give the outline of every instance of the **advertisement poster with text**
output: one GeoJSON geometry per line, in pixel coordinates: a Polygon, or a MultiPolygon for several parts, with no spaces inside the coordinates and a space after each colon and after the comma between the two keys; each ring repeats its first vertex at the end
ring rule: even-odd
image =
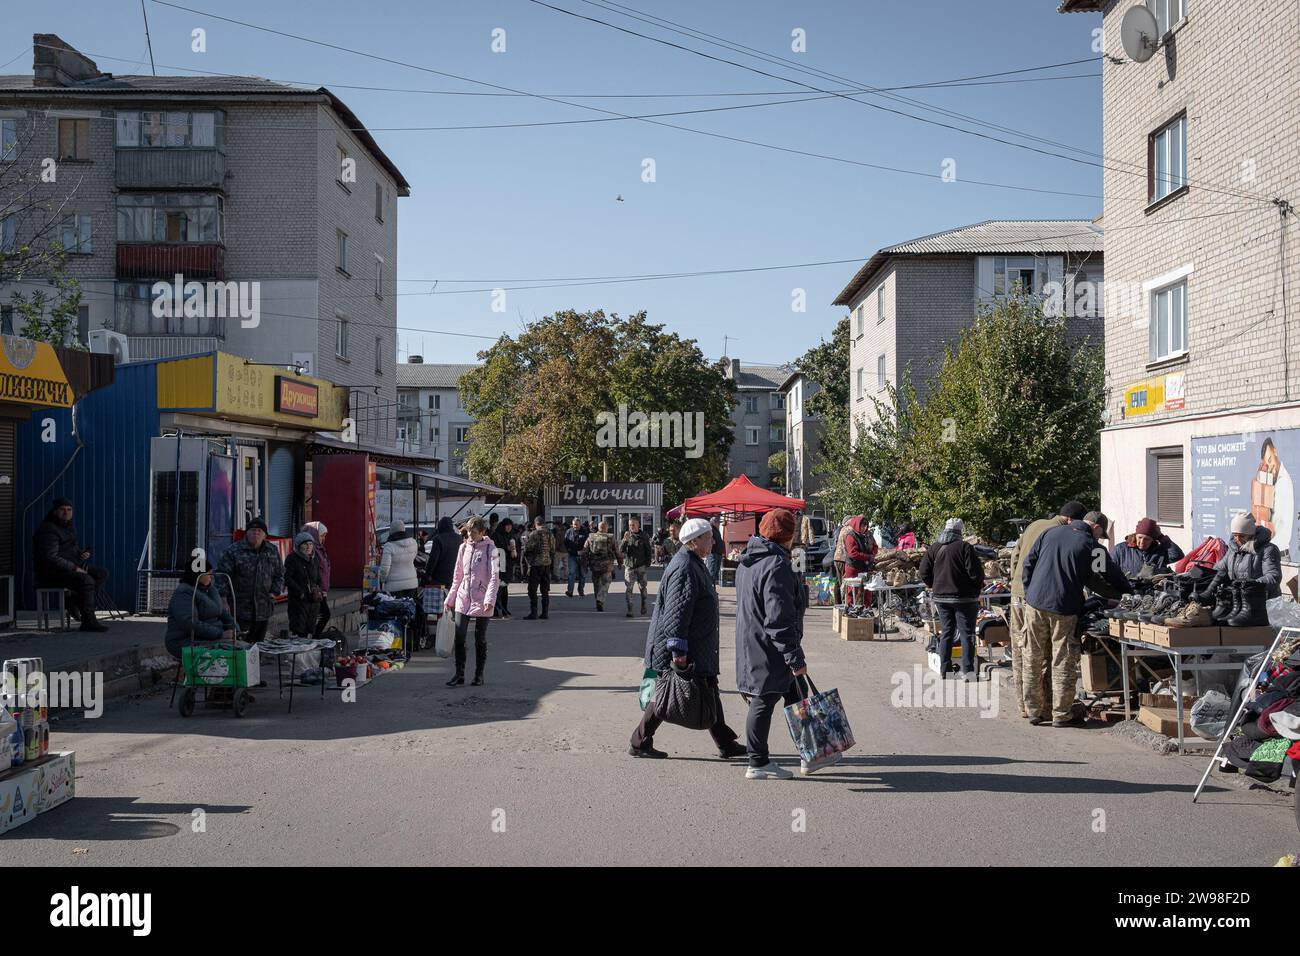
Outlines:
{"type": "Polygon", "coordinates": [[[1191,439],[1193,541],[1198,544],[1210,535],[1230,541],[1230,524],[1233,516],[1242,512],[1252,514],[1257,526],[1268,527],[1285,561],[1295,563],[1300,550],[1297,546],[1297,505],[1292,474],[1300,472],[1300,429],[1279,429],[1268,431],[1191,439]]]}

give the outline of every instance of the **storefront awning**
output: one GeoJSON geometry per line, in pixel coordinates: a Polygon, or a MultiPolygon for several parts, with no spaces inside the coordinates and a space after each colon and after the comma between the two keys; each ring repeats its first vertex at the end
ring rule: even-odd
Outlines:
{"type": "Polygon", "coordinates": [[[330,452],[351,452],[367,454],[378,466],[415,475],[430,483],[452,491],[488,495],[506,495],[505,489],[464,478],[450,476],[437,471],[440,460],[431,456],[412,456],[396,454],[392,450],[360,442],[345,442],[333,435],[318,433],[312,444],[330,452]]]}

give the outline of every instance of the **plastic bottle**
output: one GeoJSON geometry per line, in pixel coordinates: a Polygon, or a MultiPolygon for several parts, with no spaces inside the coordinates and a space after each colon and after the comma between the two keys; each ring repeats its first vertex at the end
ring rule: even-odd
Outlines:
{"type": "Polygon", "coordinates": [[[17,722],[5,707],[0,707],[0,772],[14,764],[13,735],[18,726],[17,722]]]}

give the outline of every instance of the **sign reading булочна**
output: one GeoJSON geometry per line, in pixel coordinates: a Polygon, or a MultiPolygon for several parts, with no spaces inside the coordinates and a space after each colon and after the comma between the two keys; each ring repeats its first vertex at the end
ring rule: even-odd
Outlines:
{"type": "Polygon", "coordinates": [[[612,483],[591,482],[587,483],[570,483],[554,486],[552,505],[626,505],[649,506],[651,502],[651,486],[646,483],[612,483]]]}

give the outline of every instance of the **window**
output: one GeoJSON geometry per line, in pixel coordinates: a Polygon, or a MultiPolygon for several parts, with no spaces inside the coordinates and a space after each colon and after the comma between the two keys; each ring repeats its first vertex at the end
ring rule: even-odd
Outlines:
{"type": "Polygon", "coordinates": [[[745,414],[756,414],[758,411],[758,396],[745,396],[745,414]]]}
{"type": "Polygon", "coordinates": [[[432,434],[435,444],[440,442],[440,426],[438,425],[433,426],[432,434]]]}
{"type": "Polygon", "coordinates": [[[191,242],[212,243],[224,241],[224,202],[220,196],[212,195],[179,193],[150,195],[120,194],[117,198],[117,237],[119,242],[191,242]]]}
{"type": "Polygon", "coordinates": [[[341,314],[336,314],[337,321],[336,326],[336,355],[341,358],[348,358],[348,331],[349,319],[341,314]]]}
{"type": "Polygon", "coordinates": [[[382,354],[382,341],[380,336],[375,336],[374,339],[375,348],[374,352],[375,362],[375,373],[381,376],[383,371],[382,354]]]}
{"type": "Polygon", "coordinates": [[[993,288],[992,292],[995,297],[1016,293],[1042,294],[1045,290],[1047,279],[1047,266],[1045,261],[1034,257],[994,257],[993,288]]]}
{"type": "Polygon", "coordinates": [[[1152,291],[1150,301],[1150,361],[1158,361],[1179,356],[1187,352],[1187,284],[1185,279],[1171,285],[1152,291]]]}
{"type": "Polygon", "coordinates": [[[379,299],[383,299],[383,269],[384,263],[382,257],[375,255],[374,295],[379,299]]]}
{"type": "Polygon", "coordinates": [[[375,217],[377,221],[382,223],[384,220],[384,191],[381,183],[376,182],[374,191],[375,193],[375,217]]]}
{"type": "Polygon", "coordinates": [[[760,429],[756,426],[746,426],[746,445],[754,446],[759,444],[759,433],[760,429]]]}
{"type": "Polygon", "coordinates": [[[801,389],[797,384],[792,391],[793,409],[795,412],[799,411],[800,405],[800,395],[801,389]]]}
{"type": "Polygon", "coordinates": [[[219,148],[223,146],[224,114],[218,111],[197,112],[120,111],[115,114],[115,147],[120,148],[219,148]]]}
{"type": "Polygon", "coordinates": [[[459,444],[465,444],[469,442],[469,438],[470,426],[455,426],[455,441],[459,444]]]}
{"type": "Polygon", "coordinates": [[[85,161],[90,160],[89,141],[89,119],[58,119],[58,160],[85,161]]]}
{"type": "Polygon", "coordinates": [[[858,307],[855,311],[857,330],[857,335],[862,336],[865,331],[864,323],[865,305],[863,304],[858,307]]]}
{"type": "Polygon", "coordinates": [[[347,190],[346,182],[355,181],[355,167],[344,147],[336,144],[337,158],[337,182],[347,190]]]}
{"type": "Polygon", "coordinates": [[[432,394],[427,397],[428,410],[440,410],[440,395],[436,394],[432,394]]]}
{"type": "Polygon", "coordinates": [[[877,386],[878,390],[882,390],[887,386],[886,367],[886,356],[882,354],[878,356],[877,365],[877,386]]]}
{"type": "Polygon", "coordinates": [[[769,427],[769,442],[784,444],[785,440],[785,426],[773,425],[769,427]]]}
{"type": "Polygon", "coordinates": [[[17,151],[18,123],[17,119],[0,119],[0,162],[14,161],[17,157],[17,151]]]}
{"type": "Polygon", "coordinates": [[[877,292],[877,322],[878,324],[884,321],[886,317],[886,288],[882,285],[877,292]]]}
{"type": "Polygon", "coordinates": [[[345,274],[348,274],[348,264],[347,249],[348,235],[341,230],[337,230],[337,257],[336,268],[345,274]]]}
{"type": "Polygon", "coordinates": [[[16,248],[16,215],[12,214],[0,220],[0,252],[13,252],[16,248]]]}
{"type": "Polygon", "coordinates": [[[784,410],[786,405],[786,399],[784,394],[779,392],[771,393],[770,406],[771,410],[784,410]]]}
{"type": "Polygon", "coordinates": [[[1186,115],[1183,114],[1149,136],[1148,203],[1155,203],[1187,187],[1186,164],[1186,115]]]}
{"type": "Polygon", "coordinates": [[[1147,6],[1155,17],[1157,24],[1157,36],[1162,37],[1183,18],[1186,12],[1185,4],[1187,0],[1147,0],[1147,6]]]}
{"type": "Polygon", "coordinates": [[[1162,527],[1184,525],[1183,451],[1181,447],[1149,450],[1148,469],[1149,511],[1162,527]]]}
{"type": "Polygon", "coordinates": [[[61,228],[61,241],[65,252],[72,254],[88,254],[92,253],[91,238],[91,216],[73,214],[63,217],[61,228]]]}
{"type": "Polygon", "coordinates": [[[860,367],[857,371],[856,392],[858,400],[862,400],[865,394],[865,369],[860,367]]]}

